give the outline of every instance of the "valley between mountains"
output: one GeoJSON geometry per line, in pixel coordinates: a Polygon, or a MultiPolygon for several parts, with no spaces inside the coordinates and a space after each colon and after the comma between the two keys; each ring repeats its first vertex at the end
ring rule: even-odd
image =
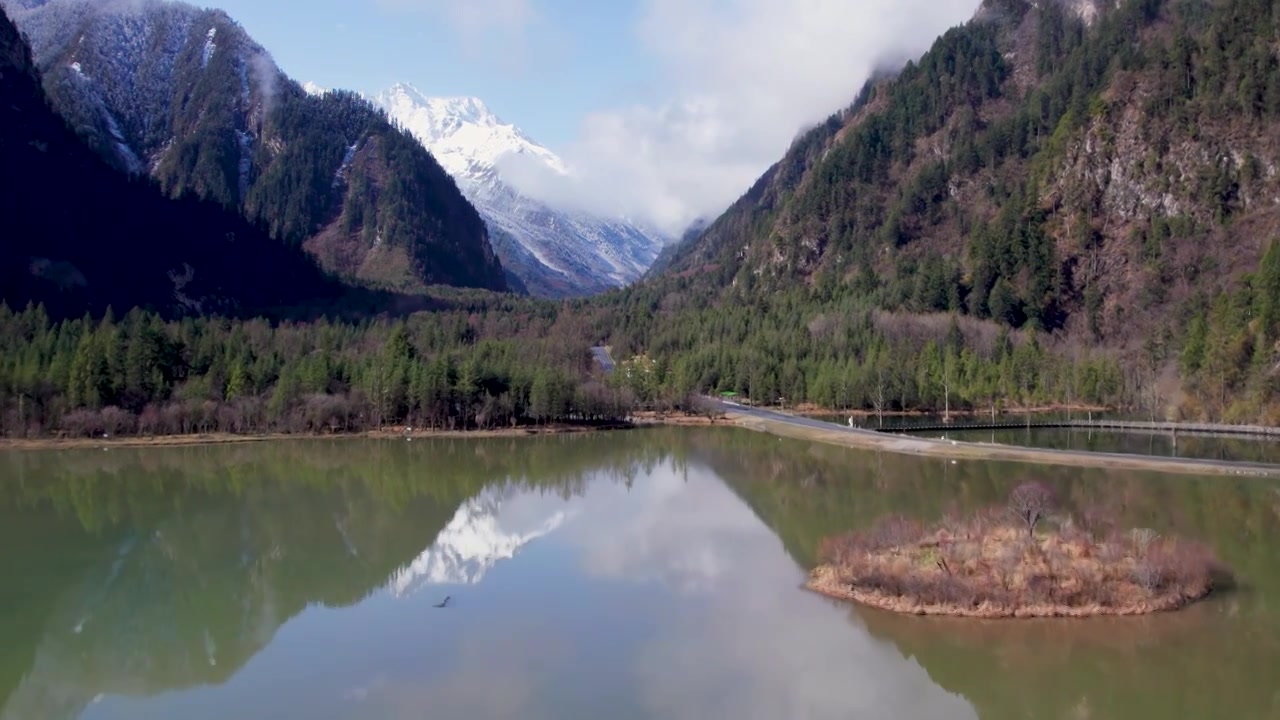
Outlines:
{"type": "Polygon", "coordinates": [[[171,1],[5,0],[2,50],[5,245],[0,330],[0,422],[6,435],[227,432],[338,432],[403,425],[463,430],[561,422],[606,423],[644,410],[693,409],[698,395],[730,392],[761,402],[869,412],[979,410],[1086,404],[1150,418],[1265,423],[1280,421],[1280,175],[1280,13],[1274,0],[988,0],[908,62],[886,58],[847,103],[802,132],[724,213],[675,232],[645,218],[582,206],[560,190],[585,181],[582,171],[471,96],[436,96],[405,81],[370,94],[296,82],[228,13],[171,1]],[[603,373],[590,349],[610,347],[618,369],[603,373]]]}

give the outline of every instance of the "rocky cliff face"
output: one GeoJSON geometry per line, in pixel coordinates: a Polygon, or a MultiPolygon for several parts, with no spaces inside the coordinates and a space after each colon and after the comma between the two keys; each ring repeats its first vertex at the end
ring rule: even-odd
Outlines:
{"type": "Polygon", "coordinates": [[[804,136],[746,195],[704,233],[672,254],[670,272],[706,285],[756,292],[804,282],[827,293],[855,293],[886,309],[924,312],[951,310],[1010,324],[1063,332],[1089,342],[1131,345],[1177,333],[1179,318],[1252,273],[1280,225],[1280,148],[1274,129],[1280,117],[1280,74],[1276,26],[1245,19],[1275,16],[1272,0],[1239,0],[1195,7],[1157,0],[1039,0],[988,0],[971,22],[942,36],[931,51],[890,79],[873,81],[856,102],[804,136]]]}
{"type": "Polygon", "coordinates": [[[271,312],[287,306],[301,308],[335,299],[345,290],[338,282],[325,276],[299,249],[273,239],[237,213],[209,200],[167,198],[155,182],[130,176],[106,163],[51,109],[29,49],[8,17],[0,12],[0,168],[0,214],[5,220],[5,239],[0,245],[0,300],[14,307],[40,303],[53,317],[76,317],[113,308],[120,312],[136,306],[148,307],[169,316],[205,313],[237,314],[271,312]]]}
{"type": "Polygon", "coordinates": [[[335,273],[378,286],[412,290],[434,283],[505,289],[505,275],[490,246],[485,224],[428,152],[393,127],[370,103],[350,93],[309,94],[278,70],[268,53],[223,12],[158,0],[125,1],[51,0],[12,6],[17,24],[30,38],[53,105],[91,146],[122,171],[152,175],[172,197],[191,193],[237,210],[284,242],[306,245],[335,273]]]}

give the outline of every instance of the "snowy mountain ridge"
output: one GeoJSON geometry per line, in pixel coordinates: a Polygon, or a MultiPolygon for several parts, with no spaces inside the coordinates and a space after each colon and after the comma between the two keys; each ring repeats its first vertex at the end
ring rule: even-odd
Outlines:
{"type": "Polygon", "coordinates": [[[399,83],[369,100],[386,111],[391,120],[410,132],[434,155],[488,222],[495,248],[502,261],[534,294],[554,297],[587,295],[636,281],[655,260],[666,242],[660,235],[622,218],[602,218],[583,212],[550,206],[519,191],[503,173],[517,162],[536,172],[562,177],[572,172],[556,154],[527,137],[519,128],[496,117],[479,98],[470,97],[430,97],[406,83],[399,83]]]}
{"type": "Polygon", "coordinates": [[[413,133],[433,154],[445,169],[456,178],[463,181],[480,179],[507,155],[530,155],[558,174],[568,174],[564,164],[554,153],[532,141],[516,127],[497,118],[478,97],[428,97],[409,84],[399,83],[374,98],[374,102],[385,109],[391,117],[413,133]]]}

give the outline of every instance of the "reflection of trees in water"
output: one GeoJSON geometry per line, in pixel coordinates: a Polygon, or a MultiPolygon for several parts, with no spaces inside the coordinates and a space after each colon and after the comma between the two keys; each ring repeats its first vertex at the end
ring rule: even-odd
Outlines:
{"type": "Polygon", "coordinates": [[[426,440],[404,441],[316,440],[210,446],[16,453],[0,454],[0,474],[15,480],[0,498],[0,510],[38,505],[78,517],[87,530],[96,531],[115,524],[145,523],[177,506],[213,495],[239,496],[266,483],[286,481],[293,487],[345,488],[354,484],[388,510],[402,509],[409,501],[426,497],[454,502],[496,482],[545,490],[555,490],[568,498],[584,489],[587,472],[599,472],[626,480],[674,455],[679,460],[679,435],[662,431],[631,433],[621,441],[618,434],[571,435],[473,440],[426,440]]]}
{"type": "Polygon", "coordinates": [[[897,513],[932,521],[951,511],[968,512],[1000,502],[1022,479],[1037,478],[1050,484],[1073,512],[1104,507],[1122,526],[1145,527],[1207,542],[1236,573],[1241,588],[1185,610],[1141,618],[1028,621],[995,621],[910,617],[850,606],[851,619],[896,645],[905,657],[915,657],[939,684],[972,700],[982,717],[1280,717],[1280,698],[1274,695],[1274,670],[1280,663],[1280,485],[1255,479],[1210,478],[987,462],[964,462],[869,452],[743,434],[718,437],[700,434],[691,453],[710,464],[779,536],[799,564],[813,565],[820,537],[868,526],[880,517],[897,513]]]}
{"type": "Polygon", "coordinates": [[[1280,591],[1280,576],[1272,569],[1273,549],[1280,545],[1280,485],[1260,480],[1110,471],[1059,466],[1033,466],[1017,463],[960,461],[853,450],[807,442],[768,440],[746,433],[721,435],[701,434],[692,442],[698,458],[711,464],[782,538],[801,564],[812,565],[820,538],[834,533],[865,527],[887,514],[902,514],[930,521],[941,519],[948,511],[969,512],[1002,503],[1014,486],[1029,478],[1042,480],[1054,488],[1068,510],[1078,515],[1093,507],[1112,513],[1123,527],[1145,527],[1207,542],[1247,581],[1251,577],[1280,591]]]}
{"type": "Polygon", "coordinates": [[[8,479],[0,503],[0,578],[24,578],[19,596],[13,583],[0,584],[0,716],[74,717],[99,692],[145,694],[224,680],[270,641],[279,626],[311,603],[346,605],[363,599],[430,544],[464,501],[483,492],[539,491],[569,498],[582,492],[592,476],[623,484],[667,461],[710,465],[776,531],[794,558],[809,565],[821,536],[866,525],[892,511],[934,520],[953,508],[966,512],[1001,500],[1015,483],[1031,475],[1049,482],[1072,507],[1115,506],[1125,523],[1206,540],[1237,572],[1245,586],[1235,594],[1141,624],[1107,626],[1109,631],[1061,631],[1062,625],[937,626],[851,608],[851,617],[920,662],[938,683],[973,700],[985,717],[1068,715],[1086,710],[1099,717],[1131,714],[1148,702],[1171,709],[1175,698],[1201,710],[1233,693],[1222,709],[1257,708],[1269,683],[1258,675],[1277,666],[1280,524],[1276,486],[1254,480],[1206,479],[993,463],[965,463],[861,452],[734,430],[674,429],[609,435],[456,441],[307,441],[256,445],[0,455],[0,476],[8,479]]]}
{"type": "Polygon", "coordinates": [[[1077,717],[1080,707],[1091,711],[1086,717],[1273,717],[1280,709],[1274,689],[1274,669],[1280,661],[1280,644],[1270,628],[1255,615],[1233,614],[1233,598],[1220,598],[1176,612],[1135,618],[1031,621],[976,621],[952,618],[920,619],[854,607],[849,611],[875,635],[894,643],[905,657],[915,657],[937,683],[970,699],[984,718],[1077,717]]]}
{"type": "Polygon", "coordinates": [[[500,494],[530,489],[570,498],[581,494],[595,474],[622,483],[669,457],[678,441],[667,433],[455,441],[315,441],[244,445],[47,453],[11,453],[0,456],[0,476],[13,479],[0,498],[0,573],[6,578],[40,576],[11,599],[0,589],[0,622],[0,668],[0,717],[74,717],[97,693],[147,694],[225,680],[270,641],[279,626],[310,604],[349,605],[380,589],[398,569],[428,547],[462,503],[486,490],[500,494]]]}

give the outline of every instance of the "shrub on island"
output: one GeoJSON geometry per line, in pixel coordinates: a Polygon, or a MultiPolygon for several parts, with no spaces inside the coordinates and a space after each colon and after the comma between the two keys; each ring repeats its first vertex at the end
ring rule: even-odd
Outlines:
{"type": "Polygon", "coordinates": [[[1142,614],[1180,608],[1205,596],[1229,580],[1229,574],[1207,547],[1140,528],[1126,532],[1086,530],[1068,515],[1057,515],[1053,489],[1037,481],[1015,487],[1007,507],[989,509],[966,518],[954,518],[930,527],[899,516],[885,518],[868,530],[824,539],[821,550],[825,562],[811,573],[807,587],[823,594],[897,612],[989,618],[1028,617],[1075,617],[1142,614]]]}

